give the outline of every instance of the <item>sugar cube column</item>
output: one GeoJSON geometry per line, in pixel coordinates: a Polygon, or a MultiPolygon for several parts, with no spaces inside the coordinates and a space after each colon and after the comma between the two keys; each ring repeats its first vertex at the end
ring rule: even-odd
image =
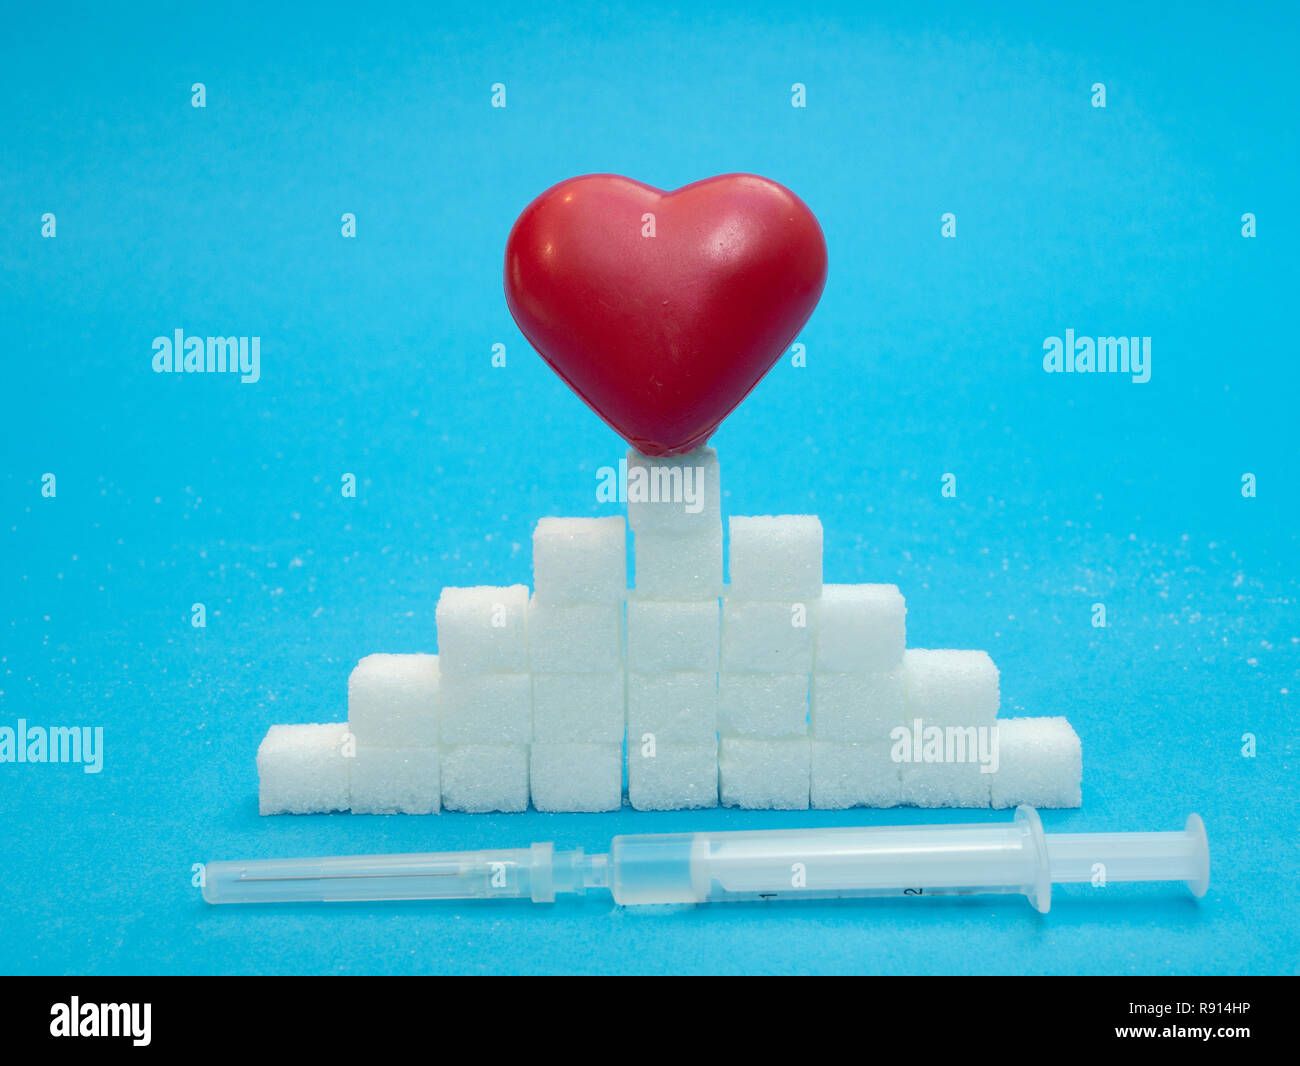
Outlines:
{"type": "Polygon", "coordinates": [[[900,751],[907,757],[900,763],[903,804],[922,807],[990,807],[993,772],[996,768],[998,735],[996,718],[1000,699],[998,670],[986,652],[967,650],[908,649],[903,657],[905,739],[900,751]]]}
{"type": "Polygon", "coordinates": [[[724,591],[719,716],[720,740],[719,767],[721,798],[724,805],[751,808],[806,809],[810,794],[810,743],[808,729],[808,692],[822,583],[822,527],[816,515],[785,515],[730,518],[730,583],[724,591]]]}
{"type": "Polygon", "coordinates": [[[891,807],[900,802],[901,788],[900,766],[892,758],[891,732],[902,725],[904,713],[903,659],[905,642],[905,602],[897,586],[885,584],[824,585],[819,613],[811,703],[812,745],[811,801],[814,808],[837,809],[856,806],[891,807]]]}
{"type": "Polygon", "coordinates": [[[436,610],[439,648],[442,805],[451,811],[524,811],[529,799],[528,748],[532,740],[532,697],[527,633],[528,589],[524,585],[443,588],[436,610]]]}
{"type": "Polygon", "coordinates": [[[348,726],[354,746],[349,762],[351,809],[356,814],[435,813],[440,809],[439,695],[440,675],[438,655],[423,654],[373,654],[363,658],[353,670],[348,680],[348,726]]]}
{"type": "Polygon", "coordinates": [[[719,597],[722,584],[722,539],[719,467],[715,450],[703,447],[681,456],[649,459],[630,449],[627,460],[628,519],[634,535],[635,588],[627,606],[627,759],[629,800],[635,808],[659,810],[717,806],[717,676],[719,652],[719,597]]]}
{"type": "Polygon", "coordinates": [[[622,801],[622,747],[625,725],[623,649],[623,617],[627,568],[625,520],[621,516],[604,518],[543,518],[533,532],[534,594],[529,604],[528,632],[533,704],[533,739],[529,754],[531,798],[540,811],[601,811],[618,809],[622,801]]]}

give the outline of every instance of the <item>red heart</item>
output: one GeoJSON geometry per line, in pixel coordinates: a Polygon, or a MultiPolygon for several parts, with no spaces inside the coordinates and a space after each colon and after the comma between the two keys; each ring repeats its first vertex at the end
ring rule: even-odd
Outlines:
{"type": "Polygon", "coordinates": [[[790,190],[754,175],[732,174],[710,178],[667,193],[618,175],[589,175],[566,180],[544,192],[523,211],[510,233],[506,249],[505,289],[508,306],[519,328],[557,374],[618,434],[646,456],[681,454],[703,444],[767,372],[807,322],[823,290],[827,272],[826,241],[812,212],[790,190]]]}

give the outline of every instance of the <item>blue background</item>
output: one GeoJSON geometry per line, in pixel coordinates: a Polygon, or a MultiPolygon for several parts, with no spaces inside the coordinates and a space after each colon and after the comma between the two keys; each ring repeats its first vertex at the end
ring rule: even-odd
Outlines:
{"type": "Polygon", "coordinates": [[[263,5],[10,10],[0,48],[0,434],[0,723],[103,725],[105,768],[0,765],[0,969],[19,972],[690,971],[1295,972],[1297,965],[1297,552],[1295,323],[1297,23],[1293,6],[1141,13],[1127,3],[978,12],[920,3],[890,14],[751,3],[712,13],[614,6],[578,18],[501,2],[469,12],[326,4],[278,15],[263,5]],[[541,514],[597,514],[594,472],[625,448],[532,353],[508,316],[499,282],[505,236],[519,210],[552,182],[588,171],[615,171],[666,188],[725,171],[756,171],[791,186],[821,218],[832,264],[823,301],[804,332],[808,367],[782,362],[716,435],[729,513],[820,513],[828,581],[897,581],[908,599],[910,644],[989,648],[1002,671],[1004,713],[1067,714],[1085,743],[1084,808],[1044,814],[1049,830],[1176,829],[1192,809],[1205,816],[1214,858],[1211,891],[1199,904],[1176,885],[1060,888],[1048,917],[1010,898],[623,910],[599,898],[542,909],[526,904],[209,909],[190,882],[192,864],[218,858],[519,845],[538,838],[600,850],[615,832],[1000,819],[1005,813],[857,812],[258,818],[254,751],[270,723],[344,719],[346,674],[366,652],[433,650],[435,600],[442,585],[530,581],[530,528],[541,514]],[[262,337],[262,381],[151,373],[151,341],[174,330],[262,337]],[[1152,381],[1044,374],[1041,342],[1065,332],[1152,336],[1152,381]],[[958,239],[940,239],[940,214],[957,213],[958,239]],[[358,238],[340,237],[341,213],[356,213],[358,238]],[[190,604],[207,604],[207,628],[190,627],[190,604]],[[1242,213],[1258,215],[1258,238],[1242,239],[1242,213]],[[790,107],[793,82],[807,84],[807,109],[790,107]],[[507,109],[488,106],[496,81],[507,84],[507,109]],[[207,108],[189,106],[193,82],[206,83],[207,108]],[[1092,628],[1092,603],[1106,603],[1109,627],[1092,628]],[[1242,473],[1257,475],[1258,498],[1242,498],[1242,473]],[[489,366],[494,342],[507,345],[507,368],[489,366]],[[57,214],[57,238],[40,237],[45,211],[57,214]],[[1107,108],[1090,106],[1095,81],[1107,84],[1107,108]],[[339,493],[345,471],[359,479],[355,500],[339,493]],[[946,472],[957,474],[958,498],[939,495],[946,472]],[[57,497],[41,498],[44,472],[57,474],[57,497]]]}

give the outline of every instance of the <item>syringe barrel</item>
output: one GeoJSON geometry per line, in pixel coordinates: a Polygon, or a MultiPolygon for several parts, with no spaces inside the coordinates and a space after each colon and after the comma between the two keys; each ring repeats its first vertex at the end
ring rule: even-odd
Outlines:
{"type": "Polygon", "coordinates": [[[551,844],[526,848],[432,853],[253,860],[208,863],[204,870],[203,894],[208,903],[264,903],[294,901],[349,901],[501,898],[554,898],[551,883],[551,844]]]}
{"type": "Polygon", "coordinates": [[[1043,910],[1050,896],[1041,826],[1034,811],[1025,808],[1011,824],[777,830],[615,837],[611,847],[612,889],[619,904],[710,902],[714,901],[1015,892],[1025,893],[1043,910]]]}

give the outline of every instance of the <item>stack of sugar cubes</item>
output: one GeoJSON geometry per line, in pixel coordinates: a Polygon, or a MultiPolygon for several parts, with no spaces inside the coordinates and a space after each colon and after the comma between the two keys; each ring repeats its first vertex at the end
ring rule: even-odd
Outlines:
{"type": "Polygon", "coordinates": [[[904,722],[905,601],[897,586],[882,584],[826,584],[822,588],[811,690],[811,803],[813,807],[835,809],[857,806],[890,807],[900,804],[900,766],[893,759],[894,730],[904,722]]]}
{"type": "Polygon", "coordinates": [[[529,650],[532,673],[533,735],[530,756],[531,797],[538,811],[609,811],[622,805],[625,686],[623,655],[623,626],[627,579],[626,531],[623,516],[602,518],[544,518],[537,524],[533,537],[535,590],[528,611],[529,650]]]}
{"type": "Polygon", "coordinates": [[[449,810],[475,812],[526,810],[529,800],[529,749],[532,742],[532,681],[528,633],[529,593],[525,585],[444,588],[436,606],[440,675],[439,710],[442,805],[449,810]]]}
{"type": "Polygon", "coordinates": [[[349,809],[356,813],[438,813],[441,801],[439,720],[440,656],[429,654],[372,654],[360,660],[348,680],[349,721],[338,723],[272,726],[258,751],[259,807],[261,814],[324,812],[349,809]]]}
{"type": "Polygon", "coordinates": [[[730,582],[723,595],[720,677],[719,762],[720,794],[724,805],[748,808],[807,809],[810,798],[811,749],[809,727],[809,694],[819,602],[822,594],[822,526],[817,516],[793,515],[729,518],[730,582]]]}
{"type": "Polygon", "coordinates": [[[894,584],[823,584],[822,523],[811,515],[732,517],[729,522],[730,582],[724,585],[720,474],[716,452],[705,446],[681,457],[650,459],[630,450],[626,467],[628,518],[542,518],[533,535],[534,593],[522,585],[444,589],[436,607],[439,654],[369,655],[349,677],[348,723],[272,726],[258,751],[261,813],[430,813],[439,811],[564,811],[611,811],[627,800],[638,810],[670,810],[723,805],[762,809],[877,807],[1078,807],[1081,801],[1082,745],[1064,717],[999,719],[999,673],[985,651],[906,649],[905,600],[894,584]],[[627,524],[633,533],[634,588],[627,589],[627,524]]]}
{"type": "Polygon", "coordinates": [[[628,521],[634,537],[634,587],[627,606],[627,758],[629,802],[639,810],[665,810],[716,806],[718,801],[718,666],[720,643],[719,599],[723,581],[723,543],[719,466],[715,450],[704,446],[682,457],[649,459],[632,450],[627,457],[628,521]]]}

